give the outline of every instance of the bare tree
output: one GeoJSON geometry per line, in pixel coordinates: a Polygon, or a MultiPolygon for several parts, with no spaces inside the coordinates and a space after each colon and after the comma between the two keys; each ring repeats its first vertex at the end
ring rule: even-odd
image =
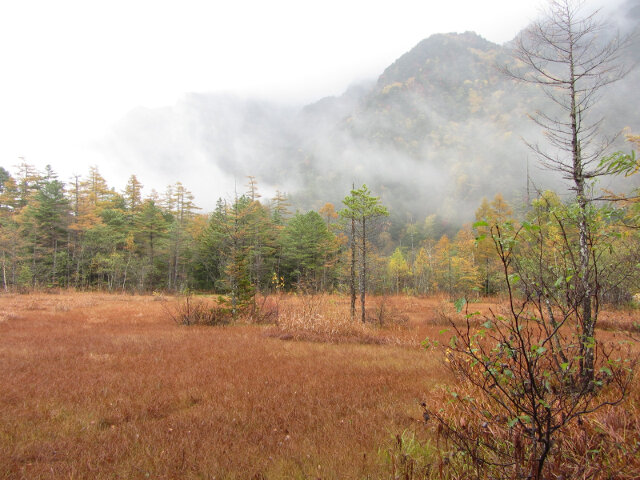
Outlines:
{"type": "Polygon", "coordinates": [[[601,133],[602,118],[592,114],[592,107],[598,102],[605,87],[622,78],[629,70],[620,63],[621,50],[629,44],[630,37],[623,38],[611,32],[609,26],[598,19],[598,12],[582,14],[582,0],[551,0],[543,18],[535,22],[517,37],[513,54],[516,61],[514,66],[505,67],[504,72],[512,78],[541,88],[557,107],[549,111],[537,111],[529,117],[542,129],[549,145],[544,148],[537,144],[528,144],[547,168],[560,172],[571,184],[571,189],[575,192],[578,209],[577,222],[579,233],[579,259],[580,271],[576,278],[576,298],[580,298],[583,322],[581,326],[584,359],[581,366],[584,381],[593,380],[593,349],[591,345],[598,314],[595,298],[599,294],[590,274],[591,251],[588,204],[591,200],[588,181],[608,173],[599,161],[615,137],[606,138],[601,133]]]}

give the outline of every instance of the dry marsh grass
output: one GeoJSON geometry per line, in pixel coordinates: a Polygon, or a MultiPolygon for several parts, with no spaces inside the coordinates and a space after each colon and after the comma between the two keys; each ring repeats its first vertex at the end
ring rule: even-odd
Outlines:
{"type": "Polygon", "coordinates": [[[377,450],[395,431],[421,427],[418,401],[429,395],[432,383],[445,381],[438,361],[417,350],[394,345],[377,345],[286,342],[264,335],[269,326],[239,325],[213,328],[178,326],[163,313],[162,304],[151,297],[66,293],[55,295],[0,295],[0,372],[0,479],[86,478],[248,478],[261,475],[267,478],[355,478],[384,476],[385,467],[377,450]]]}
{"type": "Polygon", "coordinates": [[[299,295],[294,296],[283,296],[280,302],[275,328],[270,330],[267,334],[284,339],[289,339],[339,343],[352,343],[375,344],[383,343],[382,339],[371,326],[360,322],[351,320],[348,299],[326,295],[299,295]]]}
{"type": "MultiPolygon", "coordinates": [[[[332,479],[389,478],[389,466],[385,464],[384,447],[395,435],[407,430],[418,437],[428,436],[419,402],[438,399],[440,386],[451,382],[441,360],[418,347],[422,338],[438,336],[437,314],[441,299],[395,297],[370,299],[372,316],[381,305],[399,319],[382,325],[351,323],[348,319],[348,298],[331,295],[312,299],[290,296],[270,305],[278,310],[278,325],[180,326],[165,315],[164,303],[151,296],[63,293],[58,294],[0,295],[0,479],[112,479],[315,478],[332,479]]],[[[179,301],[167,296],[168,303],[179,301]]]]}
{"type": "Polygon", "coordinates": [[[426,330],[432,333],[437,302],[430,300],[400,296],[370,297],[367,301],[365,324],[360,321],[360,304],[357,305],[356,319],[351,321],[349,297],[333,295],[286,295],[279,298],[277,319],[274,327],[267,330],[266,335],[286,340],[296,340],[333,343],[352,343],[386,345],[398,345],[418,348],[426,330]]]}

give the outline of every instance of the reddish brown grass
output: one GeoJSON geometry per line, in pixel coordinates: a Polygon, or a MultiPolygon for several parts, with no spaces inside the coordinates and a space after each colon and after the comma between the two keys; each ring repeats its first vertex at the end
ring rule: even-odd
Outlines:
{"type": "MultiPolygon", "coordinates": [[[[322,331],[312,341],[285,341],[273,336],[274,326],[241,325],[220,327],[180,326],[166,316],[162,302],[151,296],[64,293],[0,296],[0,479],[91,478],[379,478],[389,476],[380,452],[391,437],[407,429],[426,435],[419,403],[436,397],[438,385],[449,382],[441,360],[419,348],[419,342],[427,336],[435,338],[443,327],[436,324],[442,300],[395,297],[384,299],[385,307],[401,314],[402,322],[385,326],[348,326],[334,335],[344,340],[331,343],[332,332],[322,331]]],[[[343,297],[329,297],[318,311],[336,320],[346,302],[343,297]]],[[[293,314],[305,299],[295,298],[283,300],[281,313],[293,314]]],[[[291,338],[305,338],[300,329],[290,327],[291,338]]],[[[383,299],[370,299],[371,309],[383,299]]]]}
{"type": "Polygon", "coordinates": [[[248,478],[259,473],[269,478],[358,478],[385,472],[377,448],[394,433],[409,428],[421,428],[418,402],[428,395],[434,384],[444,380],[440,363],[417,348],[375,345],[286,342],[265,336],[265,327],[247,325],[215,328],[178,326],[163,313],[162,303],[151,297],[72,293],[55,295],[2,295],[0,303],[0,478],[248,478]]]}

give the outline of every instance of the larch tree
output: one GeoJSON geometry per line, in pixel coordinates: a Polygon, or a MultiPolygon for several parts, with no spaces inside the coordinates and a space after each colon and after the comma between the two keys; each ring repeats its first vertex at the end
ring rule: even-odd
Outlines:
{"type": "Polygon", "coordinates": [[[142,202],[142,198],[141,193],[143,186],[137,179],[136,175],[131,175],[128,181],[124,191],[124,197],[127,208],[130,212],[134,212],[140,209],[142,202]]]}
{"type": "MultiPolygon", "coordinates": [[[[281,235],[287,219],[290,217],[291,213],[289,207],[291,207],[287,194],[276,190],[275,195],[268,203],[271,217],[271,224],[276,235],[281,235]]],[[[281,273],[280,269],[282,258],[282,242],[277,242],[276,249],[273,256],[274,272],[276,278],[281,278],[281,273]]]]}
{"type": "Polygon", "coordinates": [[[287,194],[278,190],[276,190],[275,196],[271,200],[271,207],[270,205],[272,220],[276,228],[280,228],[285,224],[286,220],[291,214],[289,207],[291,206],[287,194]]]}
{"type": "Polygon", "coordinates": [[[401,289],[401,285],[405,285],[407,280],[411,274],[411,270],[403,253],[401,248],[398,247],[389,258],[387,266],[389,276],[393,283],[393,288],[397,296],[401,289]]]}
{"type": "Polygon", "coordinates": [[[181,182],[177,182],[171,187],[172,197],[170,204],[173,209],[167,213],[172,214],[173,220],[169,229],[169,249],[167,275],[167,286],[169,289],[176,290],[185,283],[184,258],[185,250],[189,250],[189,236],[187,231],[187,227],[195,212],[200,208],[195,205],[193,194],[185,188],[181,182]]]}
{"type": "Polygon", "coordinates": [[[420,248],[412,265],[412,270],[411,274],[413,279],[413,283],[416,293],[424,295],[432,291],[434,283],[433,253],[434,243],[430,238],[424,242],[424,245],[420,248]]]}
{"type": "Polygon", "coordinates": [[[332,224],[337,220],[339,216],[335,209],[334,205],[328,201],[318,212],[325,220],[328,229],[331,229],[332,224]]]}
{"type": "Polygon", "coordinates": [[[511,208],[506,202],[501,194],[497,193],[492,201],[490,202],[484,197],[480,206],[475,212],[476,222],[475,230],[478,235],[476,259],[482,279],[482,288],[485,296],[498,290],[498,284],[501,279],[501,275],[500,266],[495,254],[495,247],[491,238],[490,230],[492,226],[504,224],[511,216],[513,212],[511,208]]]}
{"type": "Polygon", "coordinates": [[[88,176],[81,184],[81,190],[85,197],[85,201],[90,204],[94,208],[101,208],[109,199],[112,192],[109,188],[107,183],[100,173],[97,166],[90,166],[88,176]]]}
{"type": "Polygon", "coordinates": [[[583,1],[577,0],[551,0],[546,14],[516,37],[513,55],[517,66],[504,68],[505,73],[516,80],[541,88],[553,102],[556,110],[537,111],[529,116],[543,131],[548,145],[528,144],[546,167],[559,172],[569,181],[575,194],[578,211],[577,225],[579,230],[579,273],[575,278],[581,312],[581,334],[584,347],[582,367],[585,382],[593,378],[594,351],[591,346],[597,319],[597,285],[593,279],[592,248],[590,243],[589,206],[590,200],[589,181],[608,173],[600,161],[612,139],[603,137],[600,130],[602,119],[591,110],[600,98],[604,88],[623,77],[628,71],[620,62],[621,52],[630,39],[611,34],[607,25],[599,21],[597,13],[582,14],[583,1]]]}
{"type": "Polygon", "coordinates": [[[26,206],[31,198],[37,190],[37,185],[41,178],[41,177],[37,170],[33,165],[29,164],[22,157],[20,164],[15,167],[17,171],[15,178],[18,190],[18,208],[22,208],[26,206]]]}

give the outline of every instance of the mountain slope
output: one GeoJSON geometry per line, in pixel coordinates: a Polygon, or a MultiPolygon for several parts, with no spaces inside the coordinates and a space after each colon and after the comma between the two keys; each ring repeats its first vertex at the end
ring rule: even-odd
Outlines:
{"type": "MultiPolygon", "coordinates": [[[[173,108],[133,111],[114,132],[109,144],[118,158],[155,165],[161,170],[175,170],[174,177],[182,177],[205,208],[232,190],[218,185],[244,184],[246,175],[254,175],[263,189],[288,191],[298,208],[317,208],[328,200],[338,204],[353,184],[367,183],[397,214],[419,216],[436,213],[455,222],[469,220],[482,197],[501,192],[512,201],[526,196],[529,152],[520,138],[535,142],[542,139],[539,131],[526,115],[538,108],[552,108],[536,89],[512,83],[500,74],[496,67],[510,61],[507,49],[469,32],[461,34],[438,34],[425,39],[391,65],[373,82],[354,86],[338,97],[329,97],[300,109],[212,94],[188,95],[173,108]],[[201,183],[208,177],[219,182],[201,183]]],[[[607,129],[611,132],[628,125],[638,132],[637,117],[633,103],[628,101],[639,77],[635,74],[614,86],[600,106],[608,120],[607,129]]],[[[541,188],[561,186],[554,174],[534,167],[535,160],[530,158],[532,182],[541,188]]]]}

